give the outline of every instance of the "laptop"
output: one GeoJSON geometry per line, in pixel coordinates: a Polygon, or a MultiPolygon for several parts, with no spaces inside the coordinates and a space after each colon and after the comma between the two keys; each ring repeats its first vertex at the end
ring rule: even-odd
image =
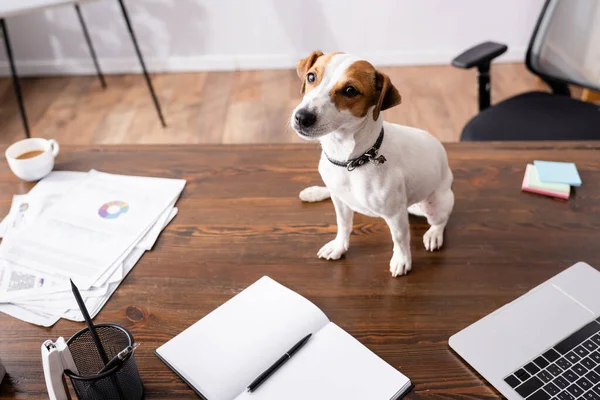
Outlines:
{"type": "Polygon", "coordinates": [[[586,263],[579,262],[520,297],[454,335],[449,340],[449,346],[509,400],[600,399],[600,272],[586,263]]]}

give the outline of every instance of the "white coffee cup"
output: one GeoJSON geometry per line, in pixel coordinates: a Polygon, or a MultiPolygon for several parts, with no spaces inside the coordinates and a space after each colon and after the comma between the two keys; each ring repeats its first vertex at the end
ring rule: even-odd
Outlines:
{"type": "Polygon", "coordinates": [[[50,173],[54,166],[54,160],[59,152],[59,145],[57,141],[53,139],[48,140],[41,138],[30,138],[19,141],[13,144],[6,150],[5,155],[11,170],[16,176],[25,181],[35,181],[44,177],[50,173]],[[41,150],[42,153],[31,158],[19,159],[17,158],[27,153],[41,150]]]}

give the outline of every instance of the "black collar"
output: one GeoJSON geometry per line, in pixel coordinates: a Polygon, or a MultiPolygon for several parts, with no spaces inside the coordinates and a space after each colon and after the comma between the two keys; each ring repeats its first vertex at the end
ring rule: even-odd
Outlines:
{"type": "Polygon", "coordinates": [[[347,161],[338,161],[331,158],[323,151],[327,159],[333,164],[337,166],[346,168],[349,171],[351,171],[370,162],[372,164],[376,166],[382,164],[387,161],[385,157],[381,155],[377,157],[378,152],[382,144],[384,136],[384,131],[383,126],[376,142],[369,150],[358,157],[347,161]]]}

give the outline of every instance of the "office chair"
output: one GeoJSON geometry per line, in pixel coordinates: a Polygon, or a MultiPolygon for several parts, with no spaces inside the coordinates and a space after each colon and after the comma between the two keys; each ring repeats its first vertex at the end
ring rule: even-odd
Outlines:
{"type": "Polygon", "coordinates": [[[479,113],[467,123],[462,132],[461,141],[525,140],[600,140],[600,106],[582,101],[570,97],[569,84],[600,92],[600,0],[547,0],[543,8],[532,35],[525,59],[527,68],[550,86],[552,93],[538,91],[520,94],[490,107],[490,65],[493,59],[507,51],[507,45],[491,42],[480,44],[462,53],[452,61],[452,65],[465,69],[477,67],[479,90],[479,113]]]}

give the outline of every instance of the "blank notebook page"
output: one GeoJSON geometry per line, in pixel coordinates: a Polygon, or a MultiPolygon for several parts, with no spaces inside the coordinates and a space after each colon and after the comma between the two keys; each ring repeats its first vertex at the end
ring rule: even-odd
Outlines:
{"type": "Polygon", "coordinates": [[[158,349],[157,353],[192,386],[209,400],[234,400],[260,374],[307,334],[316,332],[329,323],[327,317],[312,303],[296,293],[267,277],[263,277],[249,287],[158,349]]]}
{"type": "Polygon", "coordinates": [[[329,324],[310,339],[307,344],[253,393],[243,393],[235,400],[330,400],[334,399],[355,400],[388,400],[397,398],[411,386],[409,379],[384,361],[343,330],[333,323],[329,324]]]}

